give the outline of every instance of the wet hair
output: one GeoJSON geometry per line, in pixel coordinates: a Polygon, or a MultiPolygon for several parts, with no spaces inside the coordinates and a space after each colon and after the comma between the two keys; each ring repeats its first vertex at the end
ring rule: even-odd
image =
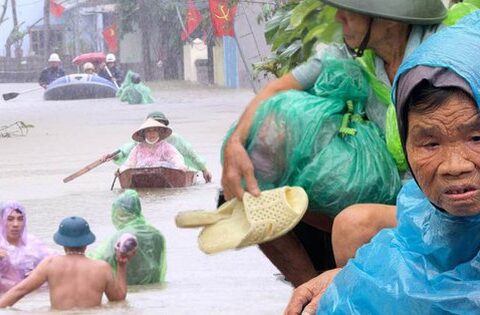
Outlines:
{"type": "Polygon", "coordinates": [[[405,131],[404,139],[406,140],[408,125],[408,114],[410,113],[423,114],[432,113],[446,103],[453,97],[455,97],[466,100],[471,100],[475,102],[469,94],[459,87],[434,87],[431,82],[425,79],[413,88],[405,103],[404,111],[400,115],[405,124],[404,133],[405,131]]]}

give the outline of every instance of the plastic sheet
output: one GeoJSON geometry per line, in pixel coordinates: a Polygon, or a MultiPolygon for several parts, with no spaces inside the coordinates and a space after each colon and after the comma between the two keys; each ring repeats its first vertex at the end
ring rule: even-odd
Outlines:
{"type": "Polygon", "coordinates": [[[127,284],[132,285],[158,283],[164,281],[166,270],[166,259],[165,240],[161,233],[154,227],[146,223],[144,216],[141,213],[141,205],[138,193],[134,190],[127,190],[112,204],[112,221],[117,231],[110,239],[99,246],[91,256],[92,258],[106,260],[115,271],[117,264],[115,250],[115,246],[123,234],[129,233],[135,236],[138,242],[137,254],[131,260],[127,266],[127,284]]]}
{"type": "Polygon", "coordinates": [[[353,60],[341,59],[331,59],[327,57],[323,62],[323,70],[316,83],[310,91],[290,91],[278,94],[263,103],[255,115],[246,146],[255,168],[255,174],[261,189],[270,189],[287,185],[304,187],[309,197],[309,207],[319,210],[327,215],[334,216],[340,211],[351,204],[368,202],[373,203],[393,204],[400,187],[399,173],[392,158],[387,150],[382,132],[376,124],[366,119],[364,111],[369,92],[368,82],[360,65],[353,60]]]}

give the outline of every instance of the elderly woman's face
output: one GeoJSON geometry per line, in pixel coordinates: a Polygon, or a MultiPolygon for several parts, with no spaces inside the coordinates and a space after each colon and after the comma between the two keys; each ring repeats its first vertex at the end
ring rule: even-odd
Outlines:
{"type": "Polygon", "coordinates": [[[407,155],[413,172],[421,188],[428,198],[437,206],[444,209],[452,215],[463,216],[475,215],[480,213],[480,117],[476,105],[473,100],[458,96],[453,96],[438,108],[428,113],[420,113],[410,112],[408,116],[407,155]]]}
{"type": "Polygon", "coordinates": [[[148,128],[147,130],[146,128],[144,135],[145,133],[145,139],[150,142],[155,142],[159,139],[160,135],[159,130],[156,128],[148,128]]]}

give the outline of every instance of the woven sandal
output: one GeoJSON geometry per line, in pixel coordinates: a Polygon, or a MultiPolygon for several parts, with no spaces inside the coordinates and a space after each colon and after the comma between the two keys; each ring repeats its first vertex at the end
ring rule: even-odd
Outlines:
{"type": "Polygon", "coordinates": [[[248,193],[244,195],[243,202],[234,199],[221,206],[216,212],[194,211],[180,213],[176,218],[177,225],[183,227],[192,227],[205,226],[199,235],[198,242],[201,250],[209,254],[229,249],[237,249],[252,245],[270,241],[285,234],[295,227],[303,216],[308,206],[308,196],[301,187],[291,187],[287,186],[262,192],[259,197],[255,197],[248,193]]]}

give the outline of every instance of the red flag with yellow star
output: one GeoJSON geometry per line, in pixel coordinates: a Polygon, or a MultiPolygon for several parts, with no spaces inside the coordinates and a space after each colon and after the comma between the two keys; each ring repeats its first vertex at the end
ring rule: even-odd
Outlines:
{"type": "Polygon", "coordinates": [[[104,29],[102,32],[103,37],[107,45],[109,52],[114,53],[118,52],[117,28],[116,24],[112,24],[112,25],[104,29]]]}
{"type": "Polygon", "coordinates": [[[200,12],[193,2],[193,0],[188,0],[188,8],[186,18],[185,28],[183,32],[181,34],[181,39],[184,41],[188,38],[193,31],[199,26],[202,20],[202,16],[200,12]]]}
{"type": "Polygon", "coordinates": [[[237,4],[230,7],[228,5],[227,0],[209,0],[209,5],[212,24],[215,36],[219,37],[224,36],[234,36],[234,20],[236,13],[237,8],[237,4]]]}

